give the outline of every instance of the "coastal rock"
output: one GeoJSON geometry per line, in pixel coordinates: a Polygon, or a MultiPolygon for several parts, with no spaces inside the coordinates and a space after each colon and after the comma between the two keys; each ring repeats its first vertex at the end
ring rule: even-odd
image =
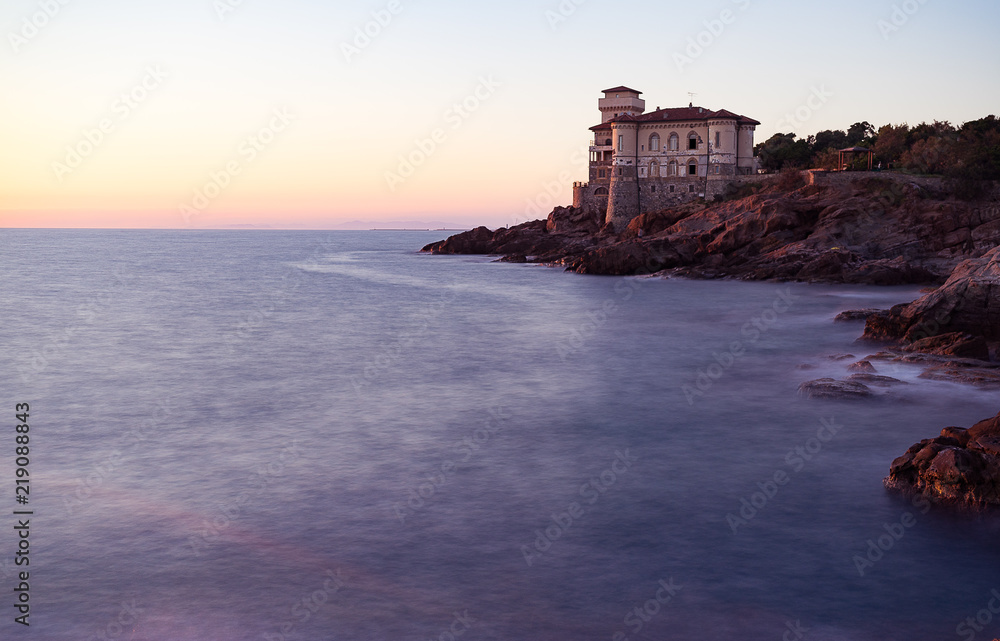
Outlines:
{"type": "Polygon", "coordinates": [[[857,373],[848,377],[848,380],[862,383],[870,386],[885,387],[889,387],[897,385],[904,385],[909,384],[904,381],[892,377],[868,373],[857,373]]]}
{"type": "Polygon", "coordinates": [[[830,378],[824,378],[802,383],[799,388],[799,393],[811,399],[852,399],[867,398],[873,396],[872,392],[865,384],[855,381],[842,381],[830,378]]]}
{"type": "Polygon", "coordinates": [[[907,352],[916,352],[946,356],[954,356],[984,360],[989,360],[990,356],[989,345],[984,337],[958,332],[951,332],[921,339],[902,348],[907,352]]]}
{"type": "MultiPolygon", "coordinates": [[[[943,334],[961,333],[972,338],[980,337],[986,341],[1000,341],[1000,247],[996,247],[981,257],[967,260],[961,263],[941,287],[908,305],[899,305],[884,313],[873,315],[867,321],[865,338],[878,340],[900,340],[906,343],[913,343],[943,334]]],[[[969,344],[961,348],[971,350],[979,347],[969,344]]]]}
{"type": "Polygon", "coordinates": [[[854,310],[850,310],[839,313],[835,318],[835,322],[867,321],[869,317],[875,314],[887,311],[885,310],[870,308],[868,309],[854,310]]]}
{"type": "Polygon", "coordinates": [[[946,365],[941,365],[928,368],[918,377],[929,380],[944,381],[967,384],[986,389],[1000,388],[1000,368],[993,367],[989,368],[983,367],[957,367],[946,365]]]}
{"type": "Polygon", "coordinates": [[[877,373],[875,368],[868,360],[864,360],[851,364],[853,365],[848,366],[848,371],[854,372],[865,373],[877,373]]]}
{"type": "Polygon", "coordinates": [[[550,233],[575,234],[585,234],[596,235],[601,229],[603,222],[597,214],[587,212],[581,208],[573,207],[556,207],[549,215],[546,221],[546,231],[550,233]]]}
{"type": "Polygon", "coordinates": [[[1000,413],[996,417],[982,421],[967,430],[957,427],[945,427],[938,438],[924,440],[909,448],[905,454],[892,462],[889,475],[883,482],[888,489],[909,494],[919,494],[935,502],[944,502],[975,507],[1000,506],[1000,413]]]}
{"type": "MultiPolygon", "coordinates": [[[[483,227],[425,247],[424,251],[442,253],[520,254],[586,274],[635,275],[664,270],[691,278],[742,278],[888,285],[941,283],[965,259],[977,259],[1000,242],[1000,209],[982,203],[958,201],[937,190],[920,188],[883,178],[861,176],[844,184],[790,188],[779,180],[757,184],[752,195],[714,203],[691,203],[636,217],[620,235],[595,214],[573,207],[556,208],[546,219],[491,232],[483,227]]],[[[883,336],[895,341],[906,333],[909,327],[885,311],[883,336]]],[[[880,314],[866,318],[870,325],[880,314]]]]}

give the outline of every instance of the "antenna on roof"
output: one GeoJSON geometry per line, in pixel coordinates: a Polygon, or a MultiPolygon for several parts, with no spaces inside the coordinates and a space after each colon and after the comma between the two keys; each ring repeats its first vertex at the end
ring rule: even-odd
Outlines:
{"type": "Polygon", "coordinates": [[[698,95],[697,93],[693,92],[688,92],[689,97],[691,102],[689,103],[689,107],[693,107],[693,98],[698,95]]]}

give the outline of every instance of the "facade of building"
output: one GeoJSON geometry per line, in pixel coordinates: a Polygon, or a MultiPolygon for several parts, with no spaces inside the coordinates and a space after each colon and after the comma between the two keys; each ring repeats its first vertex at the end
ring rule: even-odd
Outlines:
{"type": "Polygon", "coordinates": [[[574,184],[574,205],[598,213],[620,230],[638,215],[700,198],[709,198],[724,191],[729,184],[742,181],[757,174],[757,161],[754,155],[754,130],[760,122],[726,110],[714,111],[692,105],[682,108],[659,109],[645,114],[645,103],[640,92],[626,87],[604,90],[604,98],[598,100],[603,122],[591,128],[594,143],[590,146],[589,182],[574,184]]]}

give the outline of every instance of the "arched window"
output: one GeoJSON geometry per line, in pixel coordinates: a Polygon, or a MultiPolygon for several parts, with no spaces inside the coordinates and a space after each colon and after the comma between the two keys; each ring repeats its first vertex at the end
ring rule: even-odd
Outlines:
{"type": "Polygon", "coordinates": [[[659,166],[658,161],[654,160],[649,163],[649,177],[659,177],[659,166]]]}
{"type": "Polygon", "coordinates": [[[612,146],[612,143],[613,145],[612,139],[608,138],[607,140],[606,138],[605,145],[608,146],[612,146]]]}
{"type": "Polygon", "coordinates": [[[698,165],[697,160],[691,159],[688,164],[688,176],[696,176],[698,173],[698,165]]]}
{"type": "Polygon", "coordinates": [[[609,191],[608,188],[604,187],[599,187],[595,190],[594,195],[597,196],[605,196],[609,195],[609,191]]]}
{"type": "Polygon", "coordinates": [[[653,133],[650,137],[649,142],[649,150],[654,152],[660,150],[660,137],[657,133],[653,133]]]}
{"type": "Polygon", "coordinates": [[[676,160],[672,160],[669,164],[669,176],[678,176],[678,168],[679,166],[676,160]]]}
{"type": "Polygon", "coordinates": [[[693,132],[688,136],[688,150],[698,150],[698,135],[693,132]]]}
{"type": "Polygon", "coordinates": [[[679,136],[675,133],[671,133],[669,140],[669,151],[679,151],[679,136]]]}

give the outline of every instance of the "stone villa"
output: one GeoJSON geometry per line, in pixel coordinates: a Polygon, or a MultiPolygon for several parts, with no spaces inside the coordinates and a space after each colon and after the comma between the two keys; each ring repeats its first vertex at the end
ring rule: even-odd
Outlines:
{"type": "Polygon", "coordinates": [[[723,192],[730,183],[748,181],[759,172],[754,154],[754,132],[759,121],[725,110],[714,111],[691,104],[687,107],[660,109],[645,113],[645,103],[639,91],[625,87],[604,90],[604,97],[598,101],[603,123],[590,128],[594,135],[590,149],[589,182],[574,184],[574,205],[600,215],[620,231],[637,215],[700,198],[710,198],[723,192]]]}

